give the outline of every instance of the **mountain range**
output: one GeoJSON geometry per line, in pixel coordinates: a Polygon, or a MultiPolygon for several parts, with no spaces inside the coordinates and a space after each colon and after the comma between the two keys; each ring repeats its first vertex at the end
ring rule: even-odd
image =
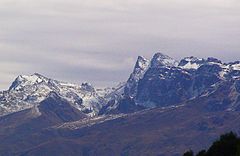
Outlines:
{"type": "Polygon", "coordinates": [[[210,57],[206,59],[202,59],[191,56],[178,61],[161,53],[156,53],[151,60],[139,56],[129,79],[115,87],[99,89],[94,87],[89,83],[84,83],[80,85],[58,81],[36,73],[30,76],[22,75],[17,77],[7,91],[0,91],[0,155],[10,156],[15,155],[76,155],[91,156],[102,155],[106,156],[119,155],[124,156],[131,155],[151,155],[179,155],[188,149],[199,150],[205,148],[222,133],[231,130],[240,133],[239,117],[240,113],[240,61],[225,63],[218,59],[210,57]]]}

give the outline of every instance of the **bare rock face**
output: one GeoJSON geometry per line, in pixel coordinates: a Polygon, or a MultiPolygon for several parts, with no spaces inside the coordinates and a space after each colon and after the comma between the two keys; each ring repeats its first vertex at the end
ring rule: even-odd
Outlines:
{"type": "MultiPolygon", "coordinates": [[[[218,85],[226,81],[234,81],[240,78],[240,66],[239,62],[227,63],[223,63],[219,60],[211,57],[206,59],[201,59],[194,57],[187,57],[183,59],[179,62],[170,57],[165,55],[161,53],[156,53],[150,61],[142,57],[138,57],[137,61],[132,74],[126,83],[124,90],[120,99],[122,99],[114,103],[109,103],[109,108],[104,107],[105,113],[114,112],[112,109],[117,109],[120,107],[117,105],[125,105],[126,109],[126,103],[123,104],[122,101],[128,101],[127,99],[132,99],[131,106],[135,103],[135,107],[137,112],[139,110],[139,106],[143,108],[167,107],[176,106],[185,101],[205,95],[210,93],[214,91],[218,85]]],[[[131,113],[133,108],[131,107],[131,113]]]]}

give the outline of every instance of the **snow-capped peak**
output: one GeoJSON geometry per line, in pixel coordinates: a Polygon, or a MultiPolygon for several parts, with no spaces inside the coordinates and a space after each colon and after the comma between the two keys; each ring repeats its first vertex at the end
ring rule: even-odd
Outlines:
{"type": "Polygon", "coordinates": [[[132,79],[137,80],[141,79],[144,74],[148,68],[150,63],[150,61],[145,58],[141,56],[138,56],[138,58],[135,65],[133,72],[131,76],[132,79]]]}
{"type": "Polygon", "coordinates": [[[34,106],[39,104],[43,100],[47,98],[49,93],[54,92],[56,93],[64,99],[71,103],[74,107],[84,112],[89,116],[93,116],[97,114],[101,107],[100,103],[101,103],[102,99],[95,91],[94,87],[88,83],[83,83],[82,85],[78,85],[70,83],[63,82],[51,79],[43,76],[37,73],[28,76],[26,75],[22,75],[18,76],[12,84],[8,91],[3,91],[0,95],[0,116],[3,115],[33,107],[34,106]]]}
{"type": "Polygon", "coordinates": [[[135,92],[137,87],[138,80],[139,81],[143,77],[145,73],[148,69],[150,64],[150,61],[145,58],[141,56],[138,56],[138,58],[135,65],[133,72],[130,76],[126,84],[124,91],[126,94],[131,96],[136,93],[135,92]]]}
{"type": "Polygon", "coordinates": [[[240,61],[235,61],[237,62],[231,63],[231,66],[232,70],[240,71],[240,61]]]}
{"type": "Polygon", "coordinates": [[[180,61],[179,65],[178,66],[185,69],[198,69],[205,61],[206,60],[202,59],[196,57],[190,56],[192,57],[186,57],[180,61]]]}
{"type": "Polygon", "coordinates": [[[60,98],[60,96],[57,92],[51,91],[47,94],[46,98],[51,98],[56,99],[60,98]]]}
{"type": "Polygon", "coordinates": [[[29,76],[25,75],[20,76],[26,80],[24,81],[28,81],[34,83],[39,83],[44,82],[42,81],[49,79],[37,73],[33,73],[35,74],[29,76]]]}
{"type": "Polygon", "coordinates": [[[201,61],[202,59],[192,56],[188,57],[186,57],[183,59],[190,62],[191,61],[192,62],[201,61]]]}
{"type": "Polygon", "coordinates": [[[81,89],[85,91],[94,92],[95,92],[95,90],[93,86],[89,83],[87,82],[85,82],[81,84],[81,89]]]}
{"type": "Polygon", "coordinates": [[[148,60],[142,56],[138,56],[137,62],[136,62],[134,70],[135,69],[139,69],[137,68],[143,69],[143,70],[147,68],[149,64],[149,60],[148,60]]]}
{"type": "Polygon", "coordinates": [[[221,60],[218,59],[213,57],[208,57],[206,61],[206,62],[211,63],[209,62],[213,63],[217,63],[222,64],[221,60]]]}
{"type": "Polygon", "coordinates": [[[21,75],[17,77],[10,87],[9,90],[17,90],[25,86],[30,85],[38,84],[44,82],[48,81],[49,79],[37,73],[35,73],[29,76],[27,75],[21,75]]]}
{"type": "Polygon", "coordinates": [[[177,61],[170,57],[161,53],[156,53],[153,57],[151,61],[151,67],[167,66],[172,67],[176,66],[178,65],[178,61],[177,61]]]}
{"type": "Polygon", "coordinates": [[[197,69],[201,66],[205,64],[211,64],[209,65],[215,64],[219,64],[217,65],[223,66],[223,63],[219,60],[215,58],[211,57],[206,58],[208,59],[199,58],[191,56],[192,57],[186,57],[180,61],[179,65],[177,65],[181,68],[186,69],[197,69]]]}

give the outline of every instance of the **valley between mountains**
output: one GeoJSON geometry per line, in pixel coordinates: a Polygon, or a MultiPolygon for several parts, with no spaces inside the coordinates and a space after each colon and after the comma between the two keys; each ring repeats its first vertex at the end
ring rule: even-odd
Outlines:
{"type": "Polygon", "coordinates": [[[128,80],[119,84],[118,86],[98,89],[86,82],[79,85],[60,81],[49,78],[37,73],[29,76],[21,75],[17,77],[7,90],[0,92],[0,155],[9,156],[35,156],[39,155],[64,156],[140,156],[178,156],[189,149],[198,151],[207,147],[221,134],[230,131],[240,133],[240,61],[225,63],[218,59],[210,57],[205,59],[193,57],[186,57],[179,61],[161,53],[156,53],[150,60],[139,56],[128,80]]]}

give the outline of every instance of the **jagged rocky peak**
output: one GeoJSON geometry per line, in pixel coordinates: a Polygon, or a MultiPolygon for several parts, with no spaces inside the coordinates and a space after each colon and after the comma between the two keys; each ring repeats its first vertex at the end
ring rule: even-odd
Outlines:
{"type": "Polygon", "coordinates": [[[87,82],[85,82],[81,84],[81,89],[85,91],[91,92],[95,92],[95,90],[93,86],[89,83],[87,82]]]}
{"type": "Polygon", "coordinates": [[[180,61],[179,65],[178,66],[185,69],[197,69],[201,66],[205,64],[222,64],[222,63],[219,59],[212,57],[208,57],[207,59],[199,58],[192,56],[190,57],[186,57],[180,61]]]}
{"type": "Polygon", "coordinates": [[[8,114],[30,108],[39,103],[48,97],[48,94],[52,92],[52,91],[56,93],[64,99],[73,105],[72,106],[81,111],[83,111],[87,109],[92,111],[84,112],[84,113],[90,116],[96,115],[101,107],[100,102],[101,104],[102,100],[96,92],[94,88],[91,84],[87,83],[83,83],[82,85],[72,84],[74,83],[68,83],[48,78],[37,73],[30,75],[21,75],[17,77],[8,90],[0,94],[0,116],[8,114]]]}
{"type": "Polygon", "coordinates": [[[147,70],[149,66],[150,63],[151,62],[142,56],[138,56],[138,58],[134,68],[133,72],[130,77],[128,81],[137,80],[141,79],[144,74],[147,70]]]}
{"type": "Polygon", "coordinates": [[[151,67],[157,67],[166,66],[173,67],[178,65],[178,61],[177,61],[170,57],[161,53],[156,53],[153,57],[151,61],[151,67]]]}
{"type": "Polygon", "coordinates": [[[33,74],[29,76],[27,75],[21,75],[16,78],[13,82],[9,89],[10,90],[17,90],[21,88],[22,86],[31,85],[37,84],[48,81],[49,79],[45,77],[40,74],[36,73],[33,74]]]}
{"type": "Polygon", "coordinates": [[[145,73],[148,69],[150,64],[150,61],[142,56],[138,56],[133,72],[130,76],[127,82],[124,90],[125,94],[130,95],[135,94],[136,89],[138,81],[143,77],[145,73]]]}
{"type": "Polygon", "coordinates": [[[20,75],[18,78],[24,81],[27,81],[35,83],[39,83],[45,80],[45,81],[49,79],[44,76],[38,73],[35,73],[29,76],[27,75],[20,75]]]}
{"type": "Polygon", "coordinates": [[[206,62],[211,63],[209,62],[216,63],[222,64],[222,61],[216,58],[212,57],[208,57],[206,61],[206,62]]]}
{"type": "Polygon", "coordinates": [[[203,59],[193,56],[189,56],[191,57],[185,57],[183,60],[190,62],[202,61],[203,59]]]}
{"type": "Polygon", "coordinates": [[[50,91],[47,96],[46,99],[49,98],[56,99],[60,99],[60,95],[56,92],[52,91],[50,91]]]}
{"type": "Polygon", "coordinates": [[[189,69],[198,69],[203,63],[204,65],[205,60],[201,58],[197,58],[197,57],[192,56],[190,57],[186,57],[180,61],[179,65],[178,66],[182,68],[189,69]]]}
{"type": "Polygon", "coordinates": [[[232,70],[240,70],[240,61],[236,61],[232,63],[229,63],[230,67],[231,65],[232,70]]]}
{"type": "Polygon", "coordinates": [[[138,58],[135,65],[133,72],[130,77],[128,81],[137,80],[141,79],[142,77],[149,67],[150,61],[142,56],[138,56],[138,58]]]}
{"type": "Polygon", "coordinates": [[[149,65],[149,63],[150,61],[142,56],[138,56],[137,61],[135,65],[135,68],[133,69],[146,69],[149,65]]]}

